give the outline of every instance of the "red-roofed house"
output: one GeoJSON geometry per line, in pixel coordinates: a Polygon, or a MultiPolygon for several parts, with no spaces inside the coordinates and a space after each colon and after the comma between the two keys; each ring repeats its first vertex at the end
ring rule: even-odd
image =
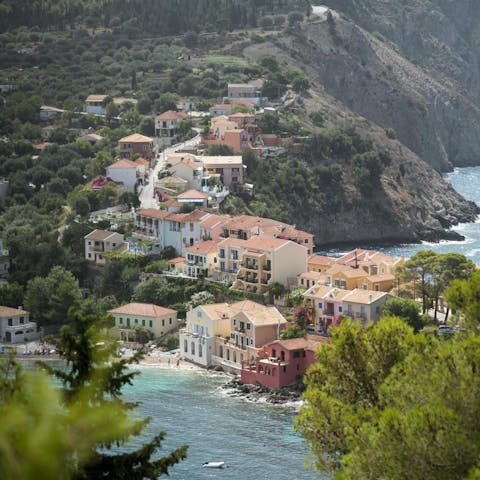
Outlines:
{"type": "Polygon", "coordinates": [[[281,388],[293,384],[297,381],[298,377],[304,375],[308,368],[316,361],[315,354],[315,350],[320,344],[320,342],[303,338],[283,340],[276,340],[268,344],[261,348],[254,362],[250,363],[244,362],[241,372],[241,378],[243,383],[256,385],[257,382],[266,387],[271,388],[281,388]]]}
{"type": "Polygon", "coordinates": [[[143,165],[128,159],[120,159],[106,168],[106,176],[114,182],[123,184],[126,188],[134,189],[137,184],[143,184],[145,177],[145,169],[143,165]]]}
{"type": "Polygon", "coordinates": [[[177,311],[159,306],[154,304],[138,303],[130,303],[114,309],[107,312],[114,316],[115,321],[115,325],[111,330],[111,335],[115,338],[126,341],[136,341],[137,335],[136,328],[142,328],[152,333],[154,338],[159,338],[178,327],[177,311]]]}
{"type": "Polygon", "coordinates": [[[144,158],[152,159],[153,153],[153,139],[149,137],[136,133],[125,137],[121,138],[118,143],[119,152],[120,156],[124,158],[131,159],[137,154],[144,158]]]}
{"type": "Polygon", "coordinates": [[[215,276],[220,280],[228,280],[235,276],[234,287],[256,293],[266,293],[268,284],[278,282],[285,286],[296,285],[298,275],[306,270],[307,262],[307,248],[291,241],[263,235],[258,235],[246,240],[230,238],[225,239],[218,244],[218,266],[215,270],[215,276]]]}
{"type": "Polygon", "coordinates": [[[158,115],[155,119],[155,135],[158,137],[164,137],[169,138],[173,137],[177,135],[179,126],[182,120],[188,117],[188,114],[181,112],[177,112],[170,110],[158,115]]]}
{"type": "Polygon", "coordinates": [[[156,249],[162,249],[167,246],[173,246],[179,255],[185,256],[186,248],[195,244],[201,241],[201,232],[200,223],[211,214],[198,210],[188,213],[171,213],[164,210],[150,209],[145,209],[136,211],[135,218],[135,225],[137,230],[133,233],[135,237],[150,240],[156,244],[156,249]]]}
{"type": "Polygon", "coordinates": [[[177,196],[177,201],[182,204],[194,204],[198,207],[208,207],[208,200],[209,196],[205,193],[197,190],[191,189],[177,196]]]}
{"type": "Polygon", "coordinates": [[[169,169],[172,175],[183,179],[188,182],[188,188],[191,189],[200,190],[203,172],[203,164],[200,162],[195,162],[188,159],[184,159],[174,165],[169,169]]]}

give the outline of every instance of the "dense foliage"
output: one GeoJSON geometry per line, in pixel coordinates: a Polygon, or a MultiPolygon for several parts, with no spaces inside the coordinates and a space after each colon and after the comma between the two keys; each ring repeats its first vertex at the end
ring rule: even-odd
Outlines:
{"type": "Polygon", "coordinates": [[[475,479],[475,471],[480,465],[480,431],[477,423],[480,379],[479,374],[479,337],[460,333],[448,340],[425,334],[414,335],[410,327],[396,317],[385,317],[378,324],[362,329],[359,324],[345,322],[331,330],[331,346],[321,349],[317,355],[319,361],[307,372],[305,402],[296,421],[297,429],[304,435],[312,451],[316,468],[330,472],[339,480],[376,478],[395,480],[402,478],[417,480],[462,479],[475,479]]]}
{"type": "MultiPolygon", "coordinates": [[[[353,127],[346,125],[327,130],[303,141],[301,145],[292,145],[286,154],[266,159],[259,159],[245,151],[244,160],[247,165],[248,180],[255,184],[255,197],[253,201],[245,205],[236,199],[228,199],[225,208],[231,207],[262,216],[274,218],[301,226],[311,225],[311,219],[319,216],[319,212],[326,215],[329,213],[337,215],[341,209],[350,209],[370,211],[374,208],[377,216],[391,217],[391,212],[385,204],[381,182],[381,177],[390,160],[384,152],[378,151],[370,140],[361,136],[353,127]]],[[[292,129],[292,125],[280,124],[278,130],[292,129]]]]}
{"type": "Polygon", "coordinates": [[[189,0],[102,0],[91,0],[87,2],[80,0],[52,1],[3,0],[0,4],[0,30],[23,25],[32,27],[36,26],[41,28],[58,27],[63,28],[82,20],[92,27],[122,27],[133,31],[137,28],[153,33],[162,32],[165,36],[197,30],[200,25],[207,30],[217,30],[256,26],[259,17],[263,14],[290,10],[297,7],[307,13],[309,2],[302,0],[197,0],[193,3],[189,0]]]}

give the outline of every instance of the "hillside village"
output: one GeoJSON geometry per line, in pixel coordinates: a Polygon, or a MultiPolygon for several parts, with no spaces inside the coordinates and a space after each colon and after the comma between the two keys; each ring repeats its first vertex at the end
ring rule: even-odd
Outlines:
{"type": "MultiPolygon", "coordinates": [[[[126,208],[121,204],[90,214],[91,221],[117,227],[121,218],[132,223],[127,236],[113,229],[95,229],[84,236],[84,258],[97,268],[102,268],[121,257],[157,257],[167,249],[170,253],[162,271],[144,275],[143,281],[153,278],[174,277],[224,284],[248,299],[235,302],[201,304],[187,311],[185,320],[179,318],[176,310],[165,306],[139,302],[130,302],[109,310],[114,319],[111,335],[127,344],[138,341],[140,328],[147,339],[160,340],[173,332],[177,336],[182,358],[208,368],[216,367],[240,375],[246,383],[259,383],[275,389],[291,384],[315,361],[314,351],[317,345],[328,342],[328,331],[345,317],[361,320],[365,325],[380,318],[383,306],[398,287],[395,271],[404,261],[373,251],[356,249],[338,258],[315,255],[314,235],[273,219],[249,215],[231,215],[220,211],[221,204],[231,192],[247,196],[253,196],[255,185],[247,184],[242,153],[248,147],[256,157],[282,148],[282,138],[263,134],[255,123],[257,107],[263,115],[276,115],[275,108],[264,106],[268,99],[260,96],[261,82],[228,85],[228,103],[214,105],[209,111],[210,127],[183,144],[175,145],[182,123],[193,119],[193,102],[185,100],[178,106],[186,110],[168,111],[155,117],[155,138],[136,133],[118,139],[116,159],[105,167],[105,172],[90,180],[93,191],[112,184],[117,190],[138,196],[137,207],[126,208]],[[282,331],[299,324],[302,334],[296,339],[282,339],[282,331]],[[210,155],[204,151],[209,145],[222,146],[229,155],[210,155]],[[286,300],[292,293],[296,295],[294,316],[286,300]],[[243,112],[231,113],[238,105],[243,112]]],[[[40,339],[41,329],[29,320],[29,312],[2,306],[3,340],[9,344],[40,339]]],[[[89,95],[85,101],[84,112],[101,116],[106,114],[104,95],[89,95]]],[[[80,138],[93,144],[103,140],[95,133],[89,133],[80,138]]]]}
{"type": "MultiPolygon", "coordinates": [[[[193,99],[181,99],[175,109],[155,116],[155,135],[151,137],[135,132],[118,139],[115,159],[90,180],[89,188],[94,191],[110,186],[117,192],[114,198],[128,198],[128,204],[117,204],[88,214],[92,226],[99,223],[110,228],[95,228],[84,236],[84,258],[97,271],[123,258],[157,258],[168,251],[161,269],[142,276],[138,288],[151,279],[175,278],[223,285],[236,293],[239,301],[193,305],[180,319],[178,311],[167,306],[141,302],[129,302],[106,311],[115,319],[109,334],[128,345],[144,341],[157,341],[174,336],[182,358],[207,368],[218,368],[239,375],[245,383],[261,384],[269,388],[281,388],[295,383],[315,360],[315,348],[328,343],[329,329],[346,317],[361,321],[363,325],[379,321],[384,304],[398,293],[400,280],[396,274],[405,261],[375,251],[356,249],[337,258],[316,254],[313,234],[274,219],[244,214],[227,214],[221,205],[232,192],[246,199],[254,197],[255,185],[246,182],[248,167],[245,160],[278,154],[294,139],[263,133],[256,119],[277,118],[277,107],[296,94],[288,89],[277,104],[262,95],[263,79],[241,84],[230,84],[224,102],[211,106],[208,112],[196,112],[193,99]],[[118,225],[129,224],[126,231],[118,225]],[[284,331],[294,331],[292,338],[284,331]]],[[[42,339],[42,329],[30,320],[28,311],[1,306],[2,341],[13,344],[42,339]]],[[[92,93],[85,100],[83,113],[103,117],[107,115],[107,100],[119,105],[125,101],[92,93]]],[[[47,123],[53,122],[62,111],[42,105],[39,116],[47,123]]],[[[79,140],[95,146],[104,139],[100,134],[90,131],[80,133],[79,140]]],[[[34,146],[40,153],[52,144],[48,142],[34,146]]],[[[4,258],[8,269],[8,250],[4,258]]]]}
{"type": "MultiPolygon", "coordinates": [[[[48,245],[63,244],[66,260],[78,271],[75,287],[87,303],[100,301],[100,314],[110,314],[109,334],[126,344],[155,342],[178,346],[183,358],[208,368],[216,367],[241,375],[245,381],[277,388],[291,383],[313,363],[315,345],[328,343],[330,329],[346,317],[361,321],[363,325],[379,321],[385,304],[410,286],[402,269],[406,260],[359,248],[336,258],[317,254],[318,245],[329,242],[325,229],[315,225],[315,234],[281,220],[290,182],[308,197],[305,187],[309,171],[315,191],[345,203],[334,185],[345,183],[352,200],[368,203],[383,189],[380,179],[391,161],[388,153],[377,150],[372,141],[348,127],[325,129],[325,111],[307,112],[304,107],[311,95],[309,78],[299,69],[283,70],[275,55],[261,55],[252,66],[239,61],[220,67],[221,62],[234,60],[226,55],[203,68],[200,49],[169,47],[167,76],[161,77],[171,91],[154,92],[146,71],[141,79],[134,70],[127,89],[92,91],[63,103],[29,105],[25,134],[30,144],[16,144],[6,135],[4,146],[23,161],[20,166],[6,164],[0,186],[0,200],[5,207],[19,207],[35,201],[42,214],[55,219],[55,237],[47,240],[48,245]],[[288,166],[279,185],[265,197],[265,187],[286,153],[288,166]],[[326,160],[325,164],[306,171],[312,157],[326,160]],[[200,81],[213,86],[205,93],[194,95],[200,81]],[[137,93],[139,81],[151,90],[150,97],[137,93]],[[23,166],[32,169],[24,178],[18,171],[23,166]],[[207,303],[190,302],[192,293],[207,303]],[[147,302],[162,297],[162,303],[147,302]],[[155,293],[164,287],[165,296],[155,293]],[[314,244],[320,230],[321,240],[314,244]],[[341,156],[346,163],[336,163],[341,156]]],[[[0,339],[13,345],[39,339],[57,326],[46,308],[32,301],[33,279],[52,275],[51,265],[33,273],[22,263],[27,246],[16,241],[21,225],[7,227],[0,243],[0,278],[15,293],[2,308],[0,339]],[[14,309],[16,299],[33,307],[32,312],[21,307],[14,309]],[[14,257],[11,261],[8,244],[13,246],[14,257]]],[[[282,19],[293,29],[305,21],[332,32],[338,13],[323,6],[314,6],[308,19],[296,12],[282,19]]],[[[7,108],[16,94],[16,84],[1,85],[7,108]]],[[[377,217],[388,216],[379,203],[377,217]]]]}

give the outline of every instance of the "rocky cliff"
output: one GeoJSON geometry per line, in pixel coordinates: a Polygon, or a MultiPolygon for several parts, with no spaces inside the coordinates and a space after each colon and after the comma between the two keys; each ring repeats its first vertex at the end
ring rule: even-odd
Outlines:
{"type": "MultiPolygon", "coordinates": [[[[299,117],[305,117],[308,112],[321,111],[326,120],[325,125],[352,124],[362,134],[373,140],[376,149],[387,153],[391,161],[382,173],[379,185],[369,193],[361,192],[355,184],[354,171],[342,164],[343,174],[327,191],[310,177],[316,166],[329,165],[329,159],[319,158],[301,166],[309,172],[303,176],[303,182],[284,181],[283,177],[297,178],[295,169],[279,175],[273,168],[264,176],[258,189],[252,212],[264,215],[266,206],[276,204],[277,216],[315,234],[317,245],[341,242],[378,241],[401,242],[455,238],[456,234],[446,229],[460,222],[473,221],[478,213],[477,206],[465,200],[446,183],[438,172],[453,167],[480,164],[480,110],[467,91],[450,73],[443,76],[429,68],[427,63],[420,65],[421,59],[407,58],[402,49],[382,34],[371,30],[370,19],[363,9],[339,9],[342,4],[352,6],[354,2],[340,2],[333,22],[312,20],[290,35],[272,36],[266,43],[247,46],[243,51],[245,57],[254,60],[266,54],[274,54],[285,69],[300,68],[307,73],[312,82],[311,90],[293,107],[299,117]],[[288,201],[282,202],[272,192],[285,191],[288,201]],[[396,139],[387,138],[385,128],[394,129],[396,139]]],[[[279,163],[278,170],[283,169],[285,164],[279,163]]]]}
{"type": "Polygon", "coordinates": [[[480,72],[479,68],[480,12],[477,2],[466,0],[441,0],[434,2],[423,0],[407,0],[401,3],[390,0],[333,0],[324,2],[335,10],[333,26],[318,22],[304,29],[292,46],[317,73],[316,78],[326,91],[344,103],[354,111],[382,126],[393,128],[401,141],[438,170],[445,170],[454,166],[478,165],[480,161],[480,72]],[[299,44],[308,45],[308,49],[297,49],[299,44]]]}

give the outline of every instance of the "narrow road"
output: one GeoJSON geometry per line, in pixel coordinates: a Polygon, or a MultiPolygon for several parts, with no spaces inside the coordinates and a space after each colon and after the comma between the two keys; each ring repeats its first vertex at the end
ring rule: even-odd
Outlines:
{"type": "Polygon", "coordinates": [[[164,169],[166,164],[166,154],[167,154],[186,147],[190,147],[200,143],[200,134],[191,139],[181,143],[170,146],[158,154],[155,160],[155,164],[154,168],[150,170],[149,180],[148,184],[144,185],[139,194],[139,198],[142,209],[151,208],[158,208],[158,203],[156,198],[154,198],[154,183],[158,177],[158,173],[164,169]]]}

